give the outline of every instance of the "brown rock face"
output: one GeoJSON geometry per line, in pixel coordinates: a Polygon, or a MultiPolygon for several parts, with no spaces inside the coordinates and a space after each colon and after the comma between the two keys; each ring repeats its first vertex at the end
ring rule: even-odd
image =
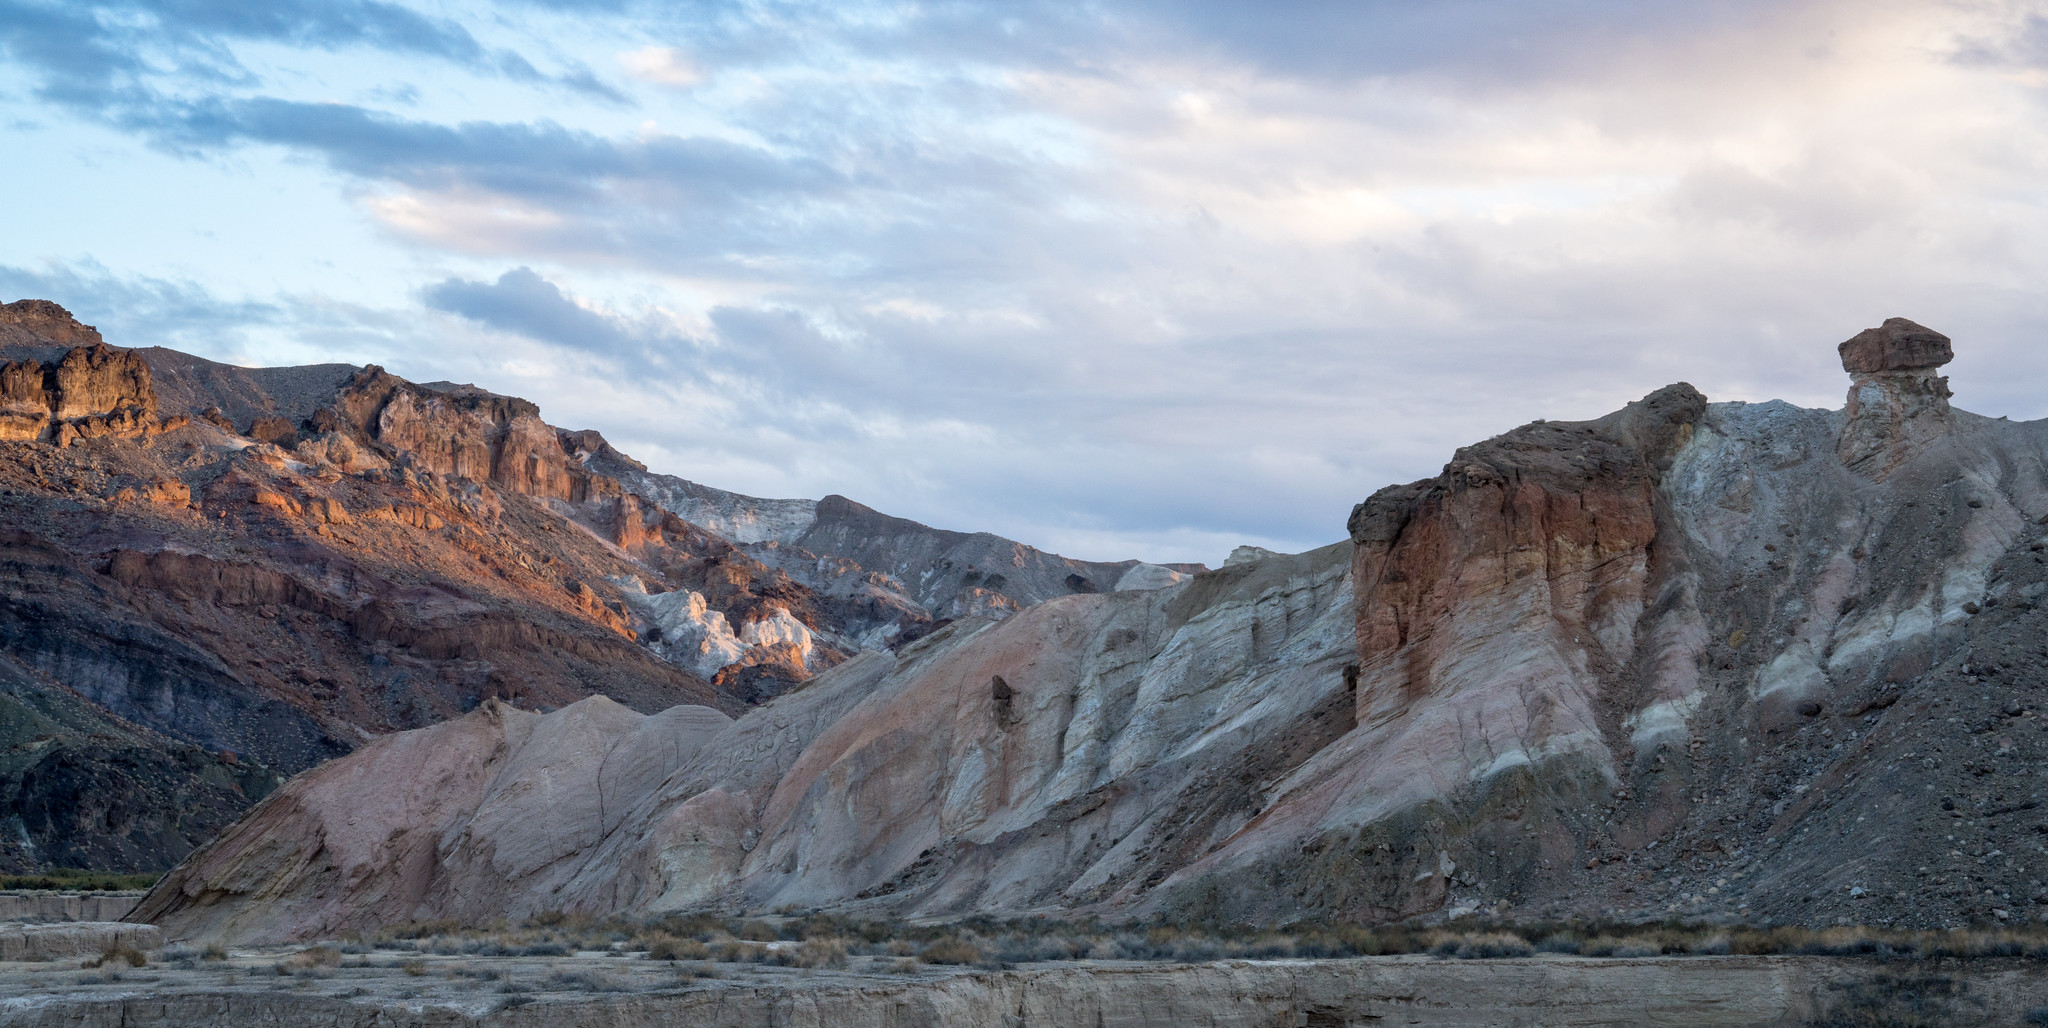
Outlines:
{"type": "Polygon", "coordinates": [[[274,416],[264,416],[254,419],[249,429],[245,434],[250,438],[280,446],[288,449],[298,445],[298,433],[288,420],[274,416]]]}
{"type": "MultiPolygon", "coordinates": [[[[1594,423],[1539,423],[1460,451],[1437,479],[1382,490],[1355,509],[1350,522],[1358,596],[1359,721],[1396,717],[1410,704],[1443,691],[1503,681],[1482,667],[1462,681],[1456,657],[1467,641],[1496,632],[1529,633],[1532,651],[1554,657],[1561,676],[1588,662],[1610,666],[1627,660],[1648,580],[1649,547],[1657,532],[1654,493],[1660,472],[1705,411],[1706,399],[1689,385],[1679,383],[1594,423]]],[[[1539,659],[1521,669],[1535,674],[1546,661],[1539,659]]]]}
{"type": "Polygon", "coordinates": [[[149,365],[131,352],[97,344],[70,350],[57,364],[54,370],[56,400],[54,416],[60,419],[72,419],[121,411],[125,408],[138,408],[153,416],[156,409],[156,398],[149,365]]]}
{"type": "Polygon", "coordinates": [[[71,349],[55,362],[28,360],[0,364],[0,441],[51,441],[63,446],[79,440],[110,436],[135,438],[166,427],[157,417],[157,401],[149,365],[130,351],[118,350],[95,340],[92,344],[71,349]]]}
{"type": "Polygon", "coordinates": [[[81,324],[63,307],[51,301],[38,299],[25,299],[0,305],[0,341],[5,341],[9,335],[21,341],[45,341],[52,344],[76,346],[101,343],[101,336],[93,326],[81,324]]]}
{"type": "Polygon", "coordinates": [[[1904,318],[1887,318],[1880,327],[1865,330],[1837,346],[1845,370],[1854,376],[1938,368],[1954,360],[1951,340],[1946,336],[1904,318]]]}

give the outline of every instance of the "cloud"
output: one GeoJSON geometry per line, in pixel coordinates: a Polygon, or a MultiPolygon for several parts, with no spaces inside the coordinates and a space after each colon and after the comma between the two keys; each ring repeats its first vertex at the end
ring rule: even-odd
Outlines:
{"type": "Polygon", "coordinates": [[[38,96],[67,106],[91,111],[156,106],[169,100],[155,84],[218,86],[253,83],[255,77],[233,51],[237,43],[262,43],[315,51],[362,50],[432,58],[519,81],[556,84],[607,101],[622,102],[625,97],[578,65],[559,76],[546,76],[516,51],[483,46],[462,24],[380,0],[270,0],[255,4],[231,0],[88,0],[60,3],[43,0],[0,0],[0,52],[39,73],[38,96]]]}
{"type": "Polygon", "coordinates": [[[505,332],[515,333],[541,342],[603,354],[620,355],[638,351],[653,341],[619,319],[577,304],[558,287],[524,266],[503,273],[493,284],[451,277],[424,290],[424,299],[428,307],[461,316],[505,332]]]}
{"type": "Polygon", "coordinates": [[[684,88],[699,84],[705,78],[702,70],[675,47],[649,46],[619,54],[617,60],[630,77],[664,86],[684,88]]]}
{"type": "MultiPolygon", "coordinates": [[[[1720,398],[1841,402],[1833,343],[1892,314],[1909,316],[1956,336],[1959,403],[1993,413],[2048,414],[2029,380],[2048,366],[2035,341],[2048,318],[2048,207],[2037,190],[2048,147],[2037,75],[2045,22],[2033,3],[1562,3],[1039,4],[523,3],[466,9],[372,4],[198,10],[160,43],[143,38],[168,5],[74,8],[1,0],[0,31],[48,33],[48,52],[8,51],[44,95],[21,114],[60,123],[73,105],[223,191],[285,183],[358,219],[404,290],[347,293],[361,266],[286,288],[222,270],[193,288],[259,302],[193,301],[243,349],[311,347],[530,396],[558,423],[596,427],[660,469],[763,495],[841,494],[945,527],[989,530],[1098,558],[1219,559],[1231,538],[1299,548],[1339,538],[1348,506],[1385,483],[1433,473],[1456,447],[1535,417],[1592,417],[1681,378],[1720,398]],[[616,69],[630,117],[593,69],[616,69]],[[349,54],[295,79],[315,55],[349,54]]],[[[134,274],[47,283],[167,311],[180,276],[145,266],[134,274]]],[[[0,260],[32,264],[0,239],[0,260]]]]}

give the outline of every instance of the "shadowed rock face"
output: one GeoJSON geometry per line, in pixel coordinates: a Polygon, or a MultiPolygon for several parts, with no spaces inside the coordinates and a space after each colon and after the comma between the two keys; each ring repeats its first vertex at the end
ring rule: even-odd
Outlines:
{"type": "MultiPolygon", "coordinates": [[[[915,915],[1054,909],[1252,921],[1324,916],[1386,919],[1484,910],[1496,916],[1707,916],[1829,924],[1840,917],[1921,927],[2025,915],[1998,904],[2042,894],[2035,768],[2048,754],[2031,687],[2048,668],[2048,424],[1996,421],[1943,407],[1906,410],[1882,476],[1840,453],[1857,415],[1766,404],[1713,404],[1679,384],[1595,422],[1534,424],[1459,451],[1439,477],[1378,492],[1353,512],[1350,541],[1307,554],[1250,558],[1158,589],[1051,598],[1000,621],[964,617],[894,652],[866,652],[725,725],[694,721],[685,745],[624,711],[556,712],[533,724],[610,724],[580,759],[552,746],[544,774],[522,772],[510,714],[482,712],[420,732],[409,753],[491,752],[493,816],[466,799],[436,808],[433,855],[325,866],[317,855],[350,805],[406,780],[473,773],[469,757],[392,772],[359,755],[304,776],[165,880],[144,910],[172,933],[276,938],[364,928],[380,918],[505,917],[558,908],[594,913],[794,905],[915,915]],[[545,784],[643,764],[659,769],[602,794],[603,828],[564,826],[565,848],[493,862],[550,815],[545,784]],[[1984,858],[1961,868],[1945,856],[1965,849],[1984,858]]],[[[1890,328],[1903,342],[1866,375],[1923,375],[1938,351],[1915,327],[1890,328]]]]}
{"type": "Polygon", "coordinates": [[[1845,370],[1853,376],[1846,409],[1846,420],[1837,449],[1844,463],[1871,477],[1883,479],[1925,445],[1951,430],[1950,393],[1946,377],[1937,376],[1934,371],[1954,359],[1950,339],[1904,318],[1888,318],[1881,327],[1866,330],[1837,347],[1845,370]]]}

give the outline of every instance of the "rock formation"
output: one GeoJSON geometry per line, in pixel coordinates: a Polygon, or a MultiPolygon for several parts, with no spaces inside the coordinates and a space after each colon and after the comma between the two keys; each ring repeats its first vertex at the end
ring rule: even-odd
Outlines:
{"type": "MultiPolygon", "coordinates": [[[[264,794],[278,775],[301,771],[388,732],[441,722],[494,699],[550,710],[599,694],[648,713],[689,701],[736,713],[810,679],[866,646],[900,645],[930,631],[952,609],[1017,609],[979,570],[935,566],[963,552],[931,540],[964,540],[1069,574],[1083,566],[993,537],[942,533],[843,501],[789,501],[806,511],[845,509],[888,522],[895,548],[880,550],[897,579],[866,572],[832,553],[808,554],[802,572],[837,592],[818,590],[779,568],[773,545],[756,552],[689,519],[664,501],[717,492],[649,472],[594,433],[550,427],[532,403],[463,384],[415,384],[373,367],[233,368],[167,349],[115,349],[53,302],[22,301],[0,309],[0,641],[36,704],[80,704],[73,730],[56,731],[23,713],[16,755],[0,754],[0,870],[61,860],[117,869],[166,868],[264,794]],[[956,583],[926,607],[904,596],[898,581],[956,583]],[[96,717],[128,728],[104,733],[86,725],[96,717]]],[[[1031,598],[1072,591],[1053,582],[1031,598]]]]}
{"type": "Polygon", "coordinates": [[[1775,403],[1714,403],[1678,384],[1595,422],[1533,424],[1459,451],[1438,477],[1377,492],[1352,514],[1350,541],[1294,557],[1257,555],[1156,588],[1052,597],[1004,618],[969,613],[897,649],[865,651],[727,724],[691,711],[686,732],[595,701],[536,719],[495,707],[379,745],[422,755],[418,764],[356,755],[304,775],[165,879],[141,912],[174,935],[270,939],[364,930],[392,920],[795,906],[923,916],[1048,910],[1241,922],[1317,917],[1688,917],[1938,926],[2033,917],[2027,899],[2048,901],[2036,767],[2048,753],[2038,694],[2048,617],[2048,424],[1987,419],[1932,403],[1887,407],[1882,461],[1855,459],[1843,442],[1893,394],[1929,396],[1946,340],[1895,321],[1843,348],[1864,397],[1854,416],[1775,403]],[[432,839],[383,851],[396,820],[343,827],[348,811],[407,782],[462,779],[422,822],[432,839]],[[551,785],[601,795],[599,815],[549,803],[551,785]],[[547,739],[589,737],[579,756],[547,739]],[[615,766],[638,784],[603,785],[615,766]]]}
{"type": "Polygon", "coordinates": [[[1947,433],[1952,425],[1948,380],[1935,372],[1954,358],[1950,338],[1903,318],[1888,318],[1881,327],[1865,330],[1838,347],[1844,369],[1853,375],[1838,450],[1844,463],[1872,477],[1884,478],[1929,442],[1947,433]]]}
{"type": "Polygon", "coordinates": [[[157,400],[149,365],[133,353],[105,346],[91,327],[78,325],[64,309],[47,301],[22,301],[0,307],[0,328],[8,328],[13,339],[29,336],[51,341],[87,341],[52,361],[32,358],[0,363],[0,441],[40,440],[66,447],[76,441],[103,437],[136,438],[177,426],[157,419],[157,400]]]}

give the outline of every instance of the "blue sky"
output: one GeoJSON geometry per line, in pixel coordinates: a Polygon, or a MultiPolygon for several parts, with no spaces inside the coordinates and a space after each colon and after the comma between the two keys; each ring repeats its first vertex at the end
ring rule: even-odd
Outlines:
{"type": "Polygon", "coordinates": [[[0,294],[57,299],[122,345],[163,344],[239,363],[375,362],[418,380],[454,379],[532,398],[554,424],[596,428],[656,469],[763,496],[840,494],[939,526],[998,532],[1081,557],[1216,561],[1240,541],[1293,550],[1340,539],[1348,507],[1382,485],[1433,474],[1456,447],[1537,417],[1590,417],[1681,378],[1714,397],[1838,406],[1845,386],[1832,344],[1896,314],[1954,335],[1957,402],[1985,414],[2048,416],[2048,3],[1481,2],[1085,3],[411,3],[400,0],[0,0],[0,184],[10,201],[0,241],[0,294]]]}

